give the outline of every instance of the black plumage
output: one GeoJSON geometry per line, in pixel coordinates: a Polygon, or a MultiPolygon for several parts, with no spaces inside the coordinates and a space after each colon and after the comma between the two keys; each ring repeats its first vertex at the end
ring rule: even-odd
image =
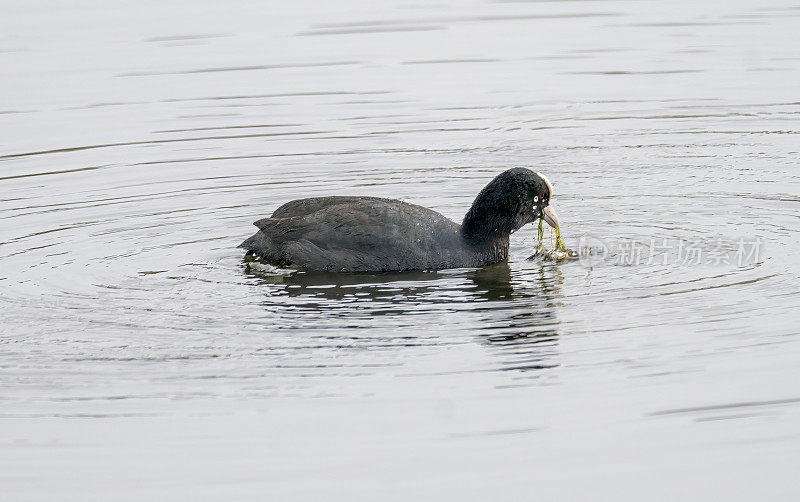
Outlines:
{"type": "Polygon", "coordinates": [[[460,225],[433,210],[396,200],[372,197],[335,196],[294,200],[279,207],[271,216],[254,222],[259,231],[239,245],[276,265],[337,272],[366,272],[416,270],[434,270],[481,266],[505,260],[508,255],[510,233],[539,218],[550,200],[551,186],[544,177],[525,168],[514,168],[500,174],[480,192],[460,225]]]}

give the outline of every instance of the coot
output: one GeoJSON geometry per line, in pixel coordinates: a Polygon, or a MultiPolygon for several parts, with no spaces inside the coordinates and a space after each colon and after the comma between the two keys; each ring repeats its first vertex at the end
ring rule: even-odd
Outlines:
{"type": "Polygon", "coordinates": [[[548,224],[555,228],[559,225],[556,213],[549,204],[553,187],[544,176],[525,168],[513,168],[498,175],[478,195],[460,225],[432,210],[397,200],[363,196],[335,196],[300,199],[283,204],[269,217],[254,222],[260,230],[239,246],[276,265],[335,272],[379,272],[413,270],[436,270],[482,266],[507,260],[510,234],[527,224],[543,217],[548,224]]]}

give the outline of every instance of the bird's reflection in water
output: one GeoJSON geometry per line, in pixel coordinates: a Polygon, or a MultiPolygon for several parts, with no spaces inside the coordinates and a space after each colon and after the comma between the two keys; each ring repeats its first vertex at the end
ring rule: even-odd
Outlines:
{"type": "Polygon", "coordinates": [[[557,366],[558,321],[555,312],[554,299],[558,297],[563,279],[557,264],[527,262],[514,271],[507,262],[481,268],[438,272],[364,273],[352,274],[300,271],[278,273],[273,269],[265,269],[256,262],[245,260],[245,273],[263,286],[265,294],[263,304],[270,312],[279,314],[287,325],[294,323],[307,327],[316,325],[321,329],[362,329],[374,332],[376,338],[384,338],[392,331],[403,331],[403,338],[416,337],[430,342],[431,338],[451,342],[455,339],[462,342],[465,333],[477,333],[476,339],[501,361],[498,369],[522,371],[540,370],[557,366]]]}
{"type": "Polygon", "coordinates": [[[526,269],[513,272],[507,264],[500,264],[478,270],[473,278],[485,297],[494,302],[493,308],[486,310],[483,318],[480,338],[502,362],[502,369],[522,371],[539,370],[557,366],[558,322],[555,312],[554,300],[559,295],[563,277],[558,265],[541,263],[526,269]]]}

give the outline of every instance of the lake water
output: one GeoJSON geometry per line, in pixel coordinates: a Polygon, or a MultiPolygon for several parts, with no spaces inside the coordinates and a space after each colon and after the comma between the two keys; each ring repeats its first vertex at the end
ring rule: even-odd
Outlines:
{"type": "Polygon", "coordinates": [[[314,2],[100,1],[8,3],[0,20],[0,488],[3,501],[170,500],[750,500],[794,500],[800,459],[800,251],[800,43],[800,7],[795,0],[682,2],[614,1],[314,2]],[[529,260],[537,233],[532,225],[513,235],[509,262],[482,269],[382,275],[283,274],[246,264],[237,245],[255,230],[251,223],[291,199],[334,194],[376,195],[418,203],[459,221],[477,193],[494,175],[512,166],[527,166],[549,176],[568,246],[598,253],[570,263],[529,260]]]}

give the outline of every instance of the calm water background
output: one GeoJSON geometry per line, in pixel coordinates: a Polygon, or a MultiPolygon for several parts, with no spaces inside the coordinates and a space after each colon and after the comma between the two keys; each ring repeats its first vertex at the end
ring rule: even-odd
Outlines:
{"type": "Polygon", "coordinates": [[[630,1],[348,2],[6,2],[0,20],[0,486],[3,500],[513,500],[797,499],[800,452],[799,230],[800,6],[794,1],[634,2],[630,1]],[[254,230],[250,223],[292,198],[337,194],[388,196],[431,207],[458,221],[490,177],[511,166],[527,166],[549,175],[569,246],[586,234],[600,239],[691,241],[710,255],[712,242],[763,239],[762,255],[750,263],[649,262],[585,265],[528,260],[536,237],[533,227],[514,234],[509,264],[431,274],[366,275],[266,274],[246,267],[236,245],[254,230]]]}

